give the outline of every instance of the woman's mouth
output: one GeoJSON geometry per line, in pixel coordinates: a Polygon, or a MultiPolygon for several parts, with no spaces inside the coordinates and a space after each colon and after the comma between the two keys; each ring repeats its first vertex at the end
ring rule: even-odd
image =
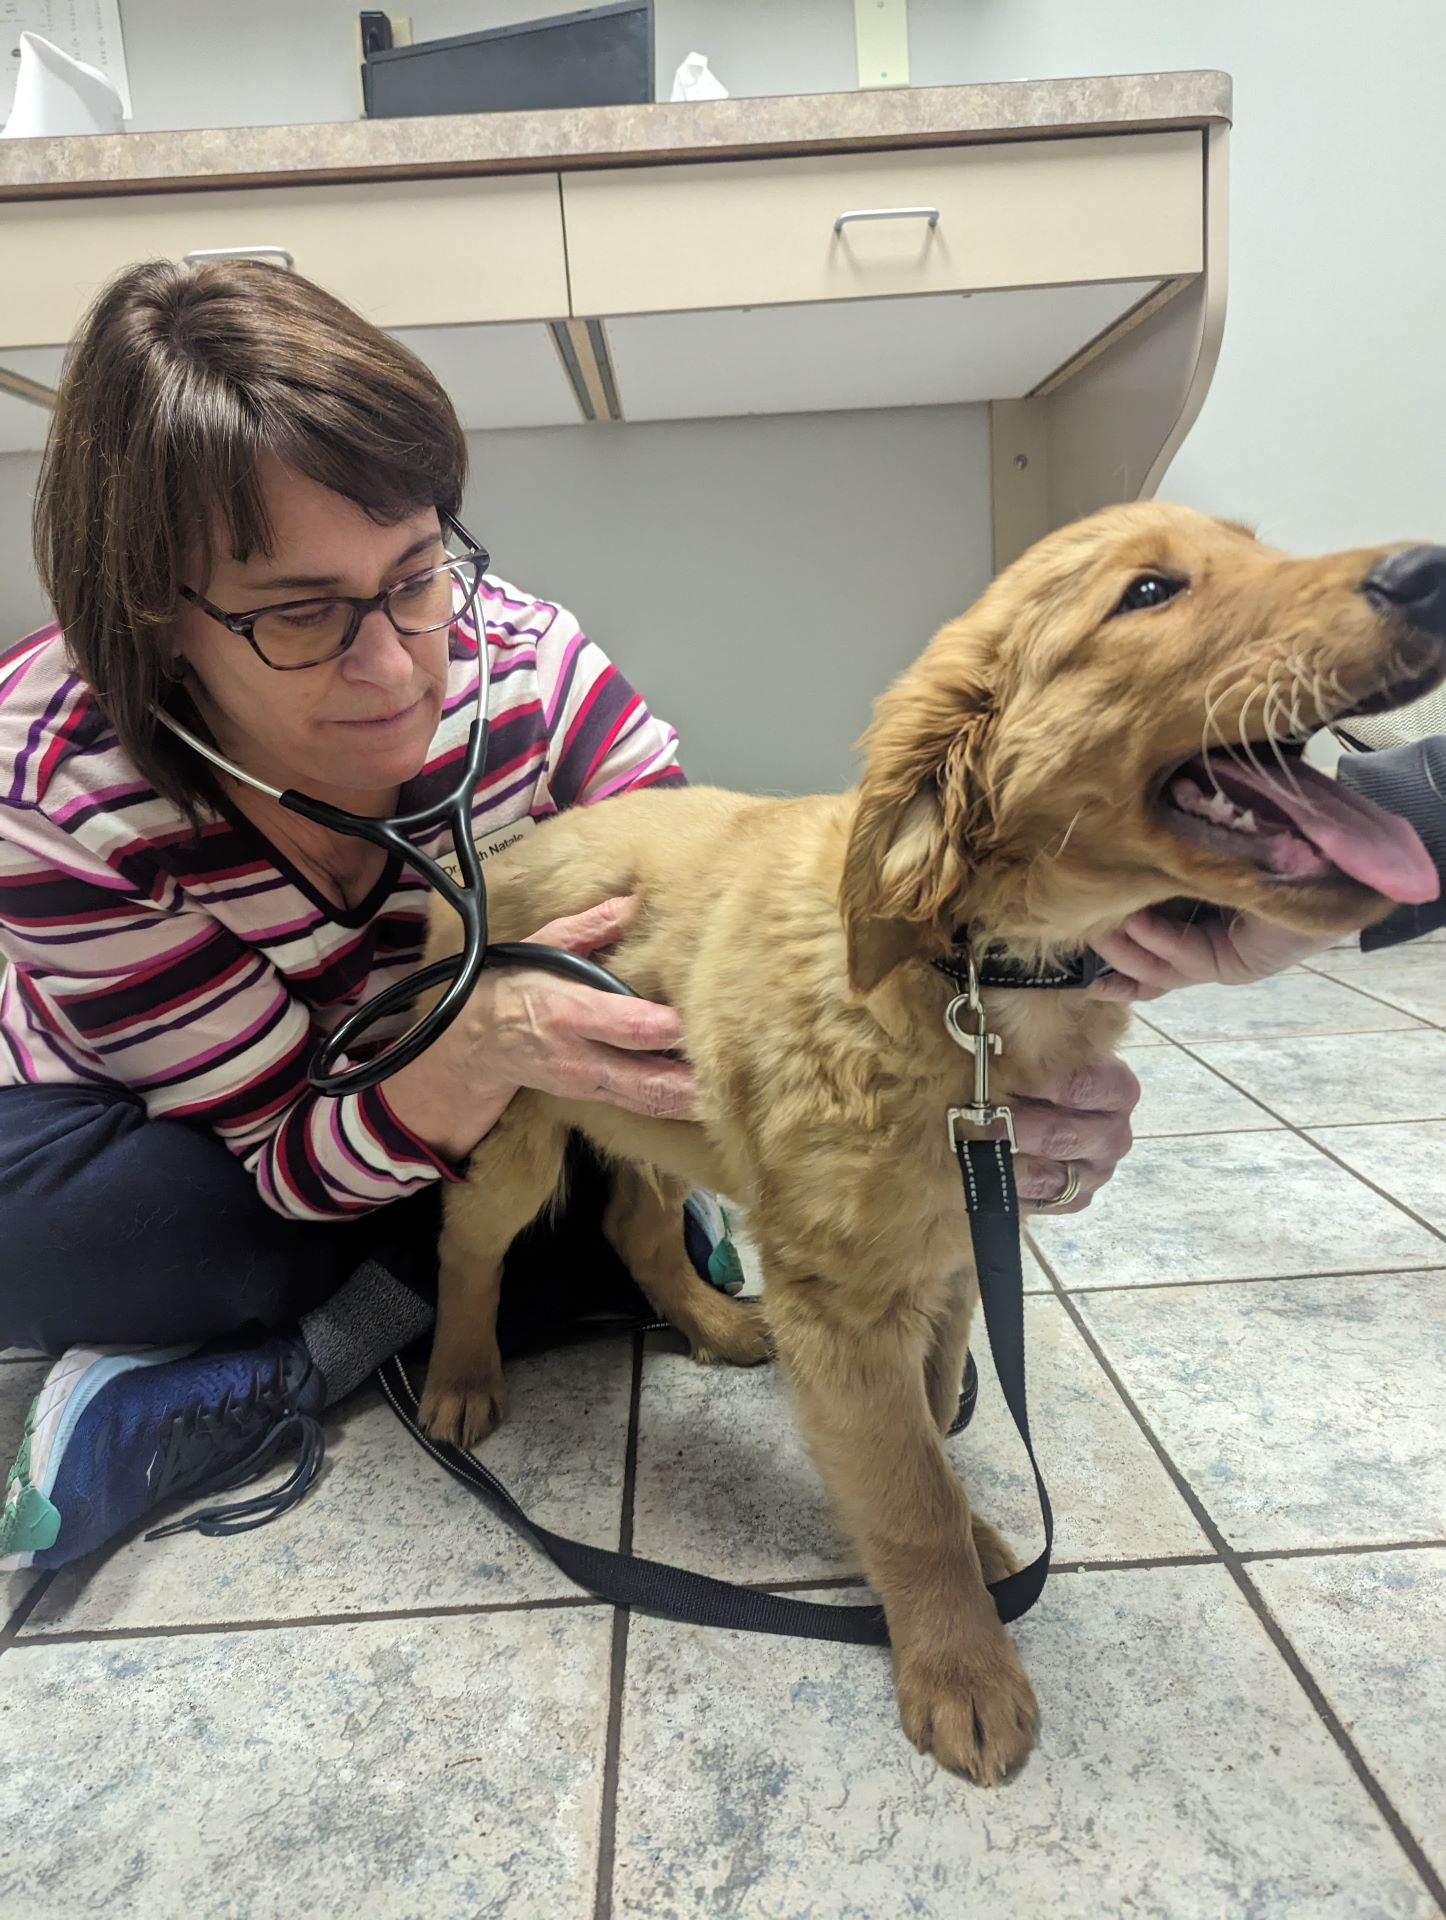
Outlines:
{"type": "Polygon", "coordinates": [[[341,720],[335,724],[375,733],[384,732],[398,727],[417,713],[427,697],[423,694],[406,707],[389,714],[341,720]]]}

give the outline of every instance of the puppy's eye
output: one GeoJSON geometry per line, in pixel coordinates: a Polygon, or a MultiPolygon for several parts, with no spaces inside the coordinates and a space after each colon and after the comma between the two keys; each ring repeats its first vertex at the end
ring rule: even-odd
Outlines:
{"type": "Polygon", "coordinates": [[[1186,582],[1157,573],[1146,573],[1137,577],[1126,590],[1111,616],[1152,609],[1162,605],[1184,590],[1186,582]]]}

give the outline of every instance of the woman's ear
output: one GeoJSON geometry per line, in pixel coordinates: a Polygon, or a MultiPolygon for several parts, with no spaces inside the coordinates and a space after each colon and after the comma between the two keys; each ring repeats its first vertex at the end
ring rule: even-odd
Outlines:
{"type": "Polygon", "coordinates": [[[977,766],[992,708],[978,669],[978,648],[969,643],[961,622],[945,630],[881,700],[863,744],[867,758],[846,853],[840,895],[851,987],[866,994],[904,961],[942,948],[965,916],[965,896],[970,875],[964,825],[977,819],[981,805],[977,766]]]}

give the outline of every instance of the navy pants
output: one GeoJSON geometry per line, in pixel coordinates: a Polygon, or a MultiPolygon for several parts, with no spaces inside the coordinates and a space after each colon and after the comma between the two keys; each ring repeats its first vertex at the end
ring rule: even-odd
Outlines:
{"type": "MultiPolygon", "coordinates": [[[[337,1290],[362,1260],[375,1256],[414,1291],[434,1298],[440,1191],[435,1188],[338,1226],[286,1220],[265,1205],[245,1168],[210,1131],[149,1116],[139,1098],[121,1089],[49,1085],[0,1087],[0,1347],[18,1345],[56,1354],[72,1344],[162,1345],[285,1328],[337,1290]]],[[[508,1258],[503,1307],[558,1280],[615,1298],[632,1296],[631,1282],[600,1236],[606,1177],[594,1162],[572,1166],[566,1212],[553,1224],[528,1230],[508,1258]]]]}

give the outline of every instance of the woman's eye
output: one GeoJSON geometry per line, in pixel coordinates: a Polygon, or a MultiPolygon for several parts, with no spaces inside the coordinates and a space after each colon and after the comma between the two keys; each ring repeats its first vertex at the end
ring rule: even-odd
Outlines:
{"type": "Polygon", "coordinates": [[[289,613],[272,616],[284,626],[301,630],[323,624],[332,618],[335,602],[317,602],[289,613]]]}
{"type": "Polygon", "coordinates": [[[1151,609],[1163,605],[1185,589],[1186,581],[1156,573],[1146,573],[1137,577],[1126,590],[1114,610],[1115,615],[1151,609]]]}

